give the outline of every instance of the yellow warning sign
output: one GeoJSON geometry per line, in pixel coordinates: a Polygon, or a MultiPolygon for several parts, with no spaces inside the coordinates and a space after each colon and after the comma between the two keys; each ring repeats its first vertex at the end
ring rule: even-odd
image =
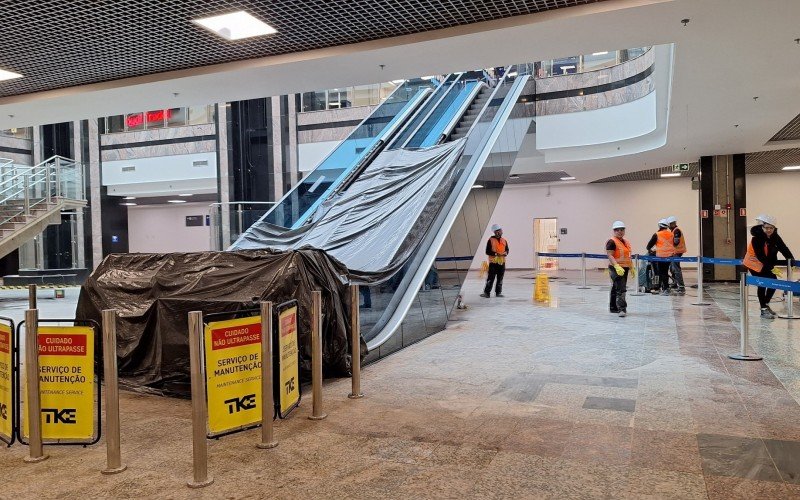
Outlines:
{"type": "Polygon", "coordinates": [[[535,279],[534,298],[535,302],[546,302],[550,301],[550,295],[548,275],[542,273],[537,274],[535,279]]]}
{"type": "Polygon", "coordinates": [[[12,329],[10,325],[0,323],[0,437],[7,443],[11,443],[13,439],[13,431],[14,427],[13,416],[14,407],[13,402],[13,363],[12,359],[13,353],[12,343],[13,335],[12,329]]]}
{"type": "Polygon", "coordinates": [[[278,319],[278,350],[280,409],[280,415],[285,416],[292,408],[298,404],[300,396],[297,321],[297,313],[298,309],[295,305],[280,312],[278,319]]]}
{"type": "Polygon", "coordinates": [[[261,316],[209,323],[205,328],[205,351],[208,413],[208,426],[210,434],[214,435],[250,426],[260,422],[262,398],[261,383],[261,316]]]}
{"type": "MultiPolygon", "coordinates": [[[[94,389],[94,328],[85,326],[45,326],[39,325],[38,333],[40,398],[43,440],[90,440],[95,436],[94,389]]],[[[28,437],[29,420],[23,403],[23,436],[28,437]]],[[[24,383],[21,394],[25,394],[24,383]]]]}

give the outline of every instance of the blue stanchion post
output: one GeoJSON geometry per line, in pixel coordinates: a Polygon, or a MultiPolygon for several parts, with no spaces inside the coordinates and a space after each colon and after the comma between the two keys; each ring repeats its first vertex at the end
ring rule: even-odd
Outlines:
{"type": "MultiPolygon", "coordinates": [[[[788,289],[785,293],[786,306],[786,310],[785,314],[778,315],[779,318],[786,319],[800,319],[800,316],[795,316],[793,312],[793,291],[788,289]]],[[[794,263],[791,259],[787,259],[787,271],[786,275],[787,281],[792,282],[793,280],[793,267],[794,263]]]]}
{"type": "Polygon", "coordinates": [[[740,353],[727,356],[733,360],[754,361],[763,360],[760,356],[747,354],[747,346],[749,342],[749,322],[747,277],[747,273],[740,273],[740,331],[740,353]]]}

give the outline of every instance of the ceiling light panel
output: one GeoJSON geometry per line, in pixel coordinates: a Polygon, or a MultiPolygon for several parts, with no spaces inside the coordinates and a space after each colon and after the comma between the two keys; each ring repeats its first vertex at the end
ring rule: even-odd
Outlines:
{"type": "Polygon", "coordinates": [[[23,77],[21,76],[23,75],[17,73],[1,69],[0,70],[0,81],[12,80],[15,79],[23,77]]]}
{"type": "Polygon", "coordinates": [[[240,11],[231,13],[194,20],[193,22],[227,40],[237,40],[273,34],[277,32],[274,28],[248,13],[243,11],[240,11]]]}
{"type": "Polygon", "coordinates": [[[14,7],[3,9],[3,67],[21,73],[25,77],[0,83],[0,97],[44,91],[140,76],[357,43],[430,31],[593,3],[599,0],[447,0],[359,0],[304,3],[293,0],[277,0],[253,2],[222,0],[132,0],[67,2],[62,0],[17,0],[5,3],[14,7]],[[245,39],[235,43],[226,43],[190,21],[229,12],[236,9],[246,9],[249,14],[266,22],[278,31],[272,35],[245,39]],[[30,26],[68,26],[69,29],[32,30],[30,26]]]}

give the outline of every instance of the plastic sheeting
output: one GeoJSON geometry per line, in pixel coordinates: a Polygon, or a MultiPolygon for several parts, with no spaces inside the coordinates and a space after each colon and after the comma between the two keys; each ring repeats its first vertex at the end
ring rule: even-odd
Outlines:
{"type": "Polygon", "coordinates": [[[362,283],[372,283],[386,279],[400,269],[415,250],[438,212],[449,190],[455,166],[464,150],[466,138],[438,146],[417,150],[400,149],[382,152],[343,193],[323,204],[313,223],[292,231],[260,221],[247,230],[232,248],[237,249],[267,248],[280,249],[293,249],[311,247],[323,250],[346,265],[353,280],[362,283]]]}
{"type": "MultiPolygon", "coordinates": [[[[276,304],[297,298],[299,306],[299,338],[301,379],[310,379],[311,326],[311,291],[323,290],[323,357],[325,375],[349,375],[350,360],[348,342],[350,300],[346,280],[347,268],[321,251],[307,249],[297,251],[279,252],[267,250],[157,254],[116,254],[108,256],[87,280],[81,290],[75,317],[100,321],[102,309],[117,309],[119,316],[117,322],[117,350],[121,383],[128,387],[177,395],[189,395],[190,377],[188,341],[188,312],[198,310],[208,314],[257,308],[259,300],[269,300],[276,304]]],[[[97,349],[97,362],[102,362],[102,349],[97,349]]]]}

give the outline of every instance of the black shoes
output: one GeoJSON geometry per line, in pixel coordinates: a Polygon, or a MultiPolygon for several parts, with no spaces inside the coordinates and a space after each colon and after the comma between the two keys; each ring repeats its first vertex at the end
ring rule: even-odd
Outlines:
{"type": "Polygon", "coordinates": [[[503,294],[499,293],[498,294],[497,292],[496,297],[506,297],[503,294]]]}
{"type": "Polygon", "coordinates": [[[481,293],[480,296],[484,298],[490,298],[490,295],[489,295],[485,293],[481,293]]]}

